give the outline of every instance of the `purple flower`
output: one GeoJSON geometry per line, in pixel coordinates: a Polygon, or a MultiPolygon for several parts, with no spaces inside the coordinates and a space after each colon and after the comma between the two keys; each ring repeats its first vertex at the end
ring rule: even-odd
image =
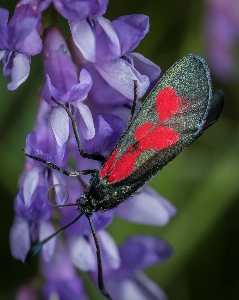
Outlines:
{"type": "Polygon", "coordinates": [[[102,16],[105,13],[109,0],[99,0],[101,1],[90,0],[84,1],[86,0],[53,0],[54,5],[58,12],[67,19],[70,20],[77,20],[81,19],[82,20],[88,18],[97,18],[98,16],[102,16]]]}
{"type": "Polygon", "coordinates": [[[70,54],[62,35],[58,29],[52,27],[47,30],[45,34],[45,39],[43,52],[44,58],[44,65],[46,77],[46,81],[41,91],[41,96],[51,105],[56,106],[53,110],[51,116],[51,123],[58,145],[62,147],[68,139],[69,133],[69,118],[65,110],[61,107],[57,106],[51,99],[52,96],[63,103],[71,103],[75,110],[75,115],[79,115],[80,121],[82,126],[80,126],[82,134],[87,140],[92,138],[95,133],[94,125],[91,113],[89,107],[84,102],[92,85],[92,78],[88,71],[82,69],[80,73],[79,80],[78,78],[76,68],[70,56],[70,54]]]}
{"type": "MultiPolygon", "coordinates": [[[[95,130],[95,136],[91,140],[87,140],[82,137],[82,145],[84,146],[84,150],[89,153],[102,153],[106,158],[109,154],[109,151],[113,148],[116,143],[125,130],[126,124],[122,119],[117,116],[113,114],[99,114],[94,118],[95,130]]],[[[81,159],[78,154],[75,154],[76,161],[78,161],[78,158],[81,159]]],[[[77,164],[80,166],[81,161],[77,164]]]]}
{"type": "Polygon", "coordinates": [[[63,300],[76,299],[87,300],[81,279],[77,275],[75,270],[71,263],[67,254],[59,242],[57,245],[57,250],[52,260],[47,263],[43,260],[41,264],[41,268],[44,276],[46,280],[46,282],[43,287],[43,293],[46,299],[50,299],[54,298],[63,300]]]}
{"type": "Polygon", "coordinates": [[[106,35],[105,32],[101,32],[98,36],[96,45],[98,49],[95,66],[97,70],[107,83],[122,94],[127,98],[133,100],[133,80],[137,80],[137,90],[138,98],[141,98],[145,93],[149,86],[149,80],[148,76],[140,74],[134,67],[133,61],[134,54],[127,56],[139,43],[149,30],[149,21],[147,16],[141,15],[132,15],[121,17],[111,23],[118,38],[119,43],[117,46],[114,42],[114,47],[107,46],[112,43],[112,39],[109,39],[109,35],[106,35]],[[127,30],[127,36],[125,33],[127,30]]]}
{"type": "Polygon", "coordinates": [[[108,21],[107,25],[112,29],[106,31],[102,30],[97,24],[96,51],[96,57],[92,59],[87,58],[81,48],[76,41],[77,37],[81,38],[79,31],[73,36],[74,42],[80,51],[72,45],[73,55],[77,65],[82,65],[91,73],[93,80],[93,86],[89,94],[92,101],[96,104],[111,106],[120,105],[127,103],[134,98],[134,80],[137,80],[137,95],[139,99],[145,94],[151,82],[153,83],[158,79],[161,74],[160,68],[140,54],[131,52],[139,43],[148,31],[149,27],[148,17],[143,15],[131,15],[119,18],[111,23],[108,21]],[[127,30],[127,36],[125,33],[127,30]]]}
{"type": "MultiPolygon", "coordinates": [[[[114,300],[129,300],[133,299],[144,300],[166,300],[167,298],[163,291],[145,275],[141,271],[141,270],[157,263],[162,263],[171,256],[172,250],[166,242],[153,236],[135,236],[126,240],[123,245],[119,249],[119,254],[120,264],[115,268],[110,270],[106,268],[105,276],[106,286],[114,300]]],[[[94,273],[92,277],[96,278],[94,273]]]]}
{"type": "Polygon", "coordinates": [[[69,20],[69,24],[71,29],[73,39],[75,43],[81,52],[88,61],[94,62],[96,58],[96,40],[97,30],[102,30],[109,36],[113,43],[112,42],[113,48],[115,43],[118,44],[118,39],[113,29],[110,21],[102,17],[105,12],[106,8],[108,4],[108,0],[103,0],[98,2],[93,0],[87,1],[54,1],[55,5],[62,15],[69,20]]]}
{"type": "Polygon", "coordinates": [[[236,70],[237,63],[235,54],[236,50],[236,46],[239,42],[239,23],[238,19],[239,9],[239,5],[238,1],[230,0],[208,0],[207,2],[206,11],[204,19],[204,27],[206,34],[206,49],[208,58],[210,65],[211,71],[221,80],[227,82],[232,80],[235,78],[236,70]]]}
{"type": "MultiPolygon", "coordinates": [[[[14,206],[16,216],[11,229],[10,238],[11,251],[14,257],[24,261],[26,254],[30,248],[31,241],[42,240],[55,230],[50,220],[53,212],[53,207],[47,201],[46,196],[49,188],[54,184],[65,184],[65,176],[41,163],[34,160],[29,160],[29,164],[26,165],[26,169],[22,176],[19,192],[15,199],[14,206]]],[[[34,132],[29,133],[26,140],[26,149],[28,153],[56,163],[60,165],[64,165],[65,144],[61,149],[56,143],[52,129],[49,123],[49,115],[52,108],[43,101],[41,101],[36,124],[34,132]],[[56,154],[58,148],[59,152],[56,154]]],[[[49,260],[54,252],[55,242],[54,238],[50,243],[45,245],[43,251],[45,260],[49,260]]]]}
{"type": "Polygon", "coordinates": [[[16,10],[12,18],[7,25],[8,15],[8,11],[4,9],[0,8],[0,59],[3,64],[3,74],[6,78],[11,76],[12,81],[7,86],[9,90],[14,90],[27,79],[30,71],[31,56],[35,55],[41,52],[42,48],[42,43],[37,30],[39,20],[29,4],[21,4],[16,10]]]}
{"type": "MultiPolygon", "coordinates": [[[[64,165],[68,159],[63,160],[65,155],[66,150],[66,146],[64,143],[61,148],[57,143],[52,129],[51,122],[52,108],[46,103],[41,99],[37,118],[37,122],[34,131],[28,134],[26,140],[26,149],[29,154],[34,155],[51,162],[60,165],[64,165]]],[[[31,164],[38,166],[46,166],[39,162],[33,160],[29,160],[31,164]]]]}

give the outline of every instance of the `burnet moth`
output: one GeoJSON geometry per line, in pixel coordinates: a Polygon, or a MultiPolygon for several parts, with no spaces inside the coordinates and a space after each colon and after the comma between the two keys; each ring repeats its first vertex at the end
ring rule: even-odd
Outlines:
{"type": "Polygon", "coordinates": [[[76,139],[81,156],[97,160],[104,160],[101,170],[87,170],[68,172],[49,162],[24,152],[26,156],[42,162],[68,176],[75,176],[91,174],[90,180],[85,192],[76,199],[76,203],[79,215],[76,219],[36,245],[29,251],[26,258],[27,263],[40,250],[45,243],[85,215],[89,221],[96,247],[98,266],[98,285],[101,292],[107,299],[112,299],[104,286],[99,243],[96,234],[91,218],[92,214],[98,211],[102,212],[113,209],[139,189],[183,150],[195,140],[210,126],[218,119],[224,103],[224,93],[218,90],[212,98],[212,89],[209,69],[203,58],[193,54],[189,54],[178,61],[165,73],[155,86],[141,107],[137,114],[133,117],[136,99],[137,84],[135,87],[135,100],[133,104],[132,112],[126,129],[109,156],[105,159],[99,154],[88,154],[83,152],[75,121],[69,107],[52,98],[58,104],[66,110],[71,120],[76,139]]]}

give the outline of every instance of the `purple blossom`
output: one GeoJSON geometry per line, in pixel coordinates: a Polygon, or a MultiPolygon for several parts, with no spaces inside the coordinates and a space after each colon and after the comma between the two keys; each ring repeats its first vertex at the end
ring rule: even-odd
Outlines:
{"type": "MultiPolygon", "coordinates": [[[[161,74],[160,68],[140,54],[131,52],[139,43],[149,30],[149,24],[148,17],[143,15],[129,15],[118,19],[108,24],[112,30],[106,32],[98,27],[96,42],[96,50],[97,55],[95,60],[85,57],[84,52],[80,52],[73,44],[72,47],[73,55],[77,65],[82,65],[91,73],[93,80],[93,86],[89,94],[94,104],[107,105],[107,106],[122,105],[129,102],[129,100],[133,100],[134,94],[133,82],[137,79],[137,92],[138,98],[141,98],[147,90],[150,84],[155,82],[161,74]],[[127,35],[123,34],[127,29],[127,35]]],[[[77,37],[73,35],[74,42],[81,51],[83,51],[76,42],[77,37]]]]}
{"type": "Polygon", "coordinates": [[[52,260],[47,263],[43,260],[41,264],[41,268],[44,276],[46,278],[46,282],[43,287],[43,293],[46,299],[50,299],[54,298],[64,300],[74,300],[76,299],[87,300],[81,279],[77,275],[72,264],[71,263],[67,254],[59,242],[57,245],[57,250],[52,260]]]}
{"type": "MultiPolygon", "coordinates": [[[[110,22],[102,17],[106,10],[109,0],[102,0],[98,1],[94,0],[52,0],[27,0],[32,6],[36,10],[40,12],[48,8],[52,2],[56,9],[62,16],[68,20],[74,40],[77,45],[85,56],[88,61],[94,61],[96,53],[95,44],[96,39],[95,32],[95,28],[98,24],[104,30],[110,34],[111,29],[110,22]]],[[[24,0],[19,1],[22,3],[27,2],[24,0]]],[[[118,38],[115,36],[116,40],[118,38]]]]}
{"type": "MultiPolygon", "coordinates": [[[[66,164],[67,157],[63,160],[65,155],[66,147],[64,143],[61,148],[57,143],[52,129],[51,122],[52,108],[48,105],[41,99],[40,102],[36,125],[35,130],[27,135],[26,142],[26,149],[29,154],[34,155],[51,162],[60,165],[66,164]]],[[[36,161],[29,160],[31,164],[39,166],[46,166],[36,161]]]]}
{"type": "MultiPolygon", "coordinates": [[[[109,150],[113,148],[116,143],[125,130],[126,124],[121,118],[113,114],[99,114],[94,117],[95,132],[95,136],[91,140],[87,140],[82,137],[82,144],[86,152],[91,153],[89,152],[96,153],[102,153],[106,158],[109,154],[109,150]]],[[[83,162],[78,162],[82,158],[75,154],[76,159],[78,166],[83,162]]]]}
{"type": "Polygon", "coordinates": [[[54,5],[58,12],[67,19],[70,20],[76,20],[88,18],[97,18],[98,16],[102,16],[105,13],[109,0],[102,0],[98,1],[92,0],[84,1],[86,0],[53,0],[54,5]]]}
{"type": "Polygon", "coordinates": [[[206,11],[204,19],[204,27],[206,35],[206,50],[211,70],[219,79],[226,82],[230,81],[235,78],[236,70],[237,65],[235,51],[236,53],[236,46],[239,42],[239,23],[238,19],[239,9],[239,5],[238,1],[230,0],[206,0],[206,11]]]}
{"type": "MultiPolygon", "coordinates": [[[[63,5],[61,11],[62,15],[68,19],[71,30],[72,35],[74,42],[80,50],[83,55],[88,61],[95,62],[96,58],[97,51],[96,46],[97,30],[101,30],[105,32],[109,37],[110,42],[110,46],[114,48],[116,43],[118,46],[118,39],[113,29],[110,21],[102,17],[105,12],[106,8],[108,4],[108,0],[103,0],[99,2],[92,0],[88,1],[72,1],[69,6],[69,2],[65,2],[65,5],[63,5]]],[[[60,0],[55,5],[59,8],[59,4],[60,0]]]]}
{"type": "Polygon", "coordinates": [[[110,270],[106,270],[105,274],[106,286],[114,300],[129,300],[133,299],[144,300],[166,300],[167,298],[163,291],[145,275],[141,271],[141,270],[157,263],[162,263],[172,254],[172,250],[166,242],[153,236],[135,236],[126,240],[122,246],[120,246],[119,251],[120,264],[117,268],[110,270]]]}
{"type": "MultiPolygon", "coordinates": [[[[51,223],[50,219],[52,215],[53,209],[47,201],[46,196],[51,181],[46,180],[44,173],[44,169],[39,167],[35,167],[26,171],[23,175],[22,185],[14,201],[14,208],[16,216],[10,232],[10,242],[12,255],[17,259],[25,260],[26,255],[29,250],[31,245],[31,241],[36,241],[40,235],[44,237],[50,233],[53,233],[54,229],[51,223]]],[[[54,248],[54,240],[48,245],[46,244],[44,251],[47,257],[49,252],[52,252],[51,248],[54,248]]]]}
{"type": "MultiPolygon", "coordinates": [[[[44,65],[46,77],[46,81],[41,91],[41,95],[50,105],[54,106],[56,105],[51,99],[52,96],[63,103],[70,102],[74,108],[76,116],[78,114],[81,120],[81,127],[83,136],[88,140],[94,136],[95,130],[91,112],[88,106],[84,102],[92,85],[92,80],[91,76],[87,70],[83,69],[81,71],[78,79],[76,68],[72,60],[66,43],[62,35],[58,29],[52,27],[47,30],[45,34],[45,40],[43,52],[44,58],[44,65]]],[[[68,139],[69,133],[69,118],[65,110],[61,107],[58,106],[53,109],[51,116],[51,123],[58,145],[62,147],[68,139]]]]}
{"type": "Polygon", "coordinates": [[[29,4],[22,4],[16,9],[14,14],[7,25],[8,17],[8,11],[4,9],[0,8],[0,59],[3,65],[3,74],[6,78],[11,76],[12,81],[7,86],[9,90],[14,90],[27,79],[30,71],[31,56],[35,55],[41,52],[42,48],[42,43],[37,30],[39,20],[29,4]]]}
{"type": "MultiPolygon", "coordinates": [[[[72,172],[72,166],[68,159],[73,157],[77,170],[101,169],[101,162],[81,157],[72,128],[69,116],[64,108],[52,101],[52,97],[66,106],[71,112],[76,122],[82,146],[86,153],[98,153],[107,157],[125,129],[131,110],[129,105],[134,98],[134,80],[137,81],[137,98],[141,98],[147,90],[161,75],[160,68],[138,53],[132,53],[149,30],[149,21],[146,15],[134,15],[121,17],[112,22],[103,17],[109,0],[61,1],[57,0],[49,1],[28,0],[19,2],[17,12],[24,7],[31,11],[35,9],[41,19],[41,13],[52,2],[57,10],[69,21],[72,34],[69,48],[60,30],[55,27],[44,29],[44,42],[43,55],[45,82],[42,88],[38,115],[34,130],[27,135],[25,151],[28,155],[37,156],[40,160],[28,159],[19,184],[19,191],[14,201],[15,218],[10,233],[11,254],[17,259],[24,260],[31,244],[44,239],[55,232],[55,222],[52,211],[57,211],[57,225],[63,227],[80,214],[75,206],[64,208],[53,208],[47,201],[48,190],[53,186],[60,185],[56,192],[56,204],[62,204],[66,199],[66,189],[69,194],[68,204],[75,204],[76,199],[83,193],[90,179],[90,175],[73,177],[67,177],[40,161],[42,159],[72,172]]],[[[125,220],[155,226],[165,226],[175,213],[175,208],[166,200],[149,188],[143,187],[129,199],[115,210],[94,213],[91,218],[99,240],[106,286],[115,298],[120,300],[133,299],[166,299],[164,293],[141,272],[142,269],[163,261],[171,255],[171,248],[163,241],[151,236],[131,237],[119,249],[113,238],[106,230],[116,214],[125,220]]],[[[81,280],[77,274],[75,268],[89,272],[94,282],[97,276],[97,260],[95,254],[95,245],[88,220],[84,215],[77,222],[65,230],[61,237],[55,237],[43,246],[41,254],[41,271],[46,281],[41,291],[46,299],[55,297],[61,299],[87,299],[81,280]]],[[[40,20],[34,15],[35,24],[34,33],[39,37],[36,30],[40,20]]],[[[29,20],[23,15],[22,21],[29,20]]],[[[137,103],[136,111],[141,104],[137,103]]]]}
{"type": "MultiPolygon", "coordinates": [[[[51,233],[55,231],[50,220],[53,212],[53,208],[47,201],[46,197],[48,189],[54,184],[65,184],[65,176],[56,171],[49,168],[44,164],[30,159],[20,181],[20,189],[15,199],[14,206],[16,217],[11,229],[10,238],[11,251],[14,257],[24,261],[26,254],[30,248],[30,242],[45,238],[51,233]]],[[[52,129],[49,123],[49,115],[52,108],[43,101],[41,101],[36,124],[34,132],[29,133],[26,140],[26,149],[28,153],[43,158],[47,159],[60,165],[64,164],[65,145],[61,149],[56,143],[52,129]],[[56,154],[58,148],[59,152],[56,154]]],[[[50,243],[45,245],[43,251],[45,260],[49,260],[53,254],[55,245],[54,238],[50,243]]]]}

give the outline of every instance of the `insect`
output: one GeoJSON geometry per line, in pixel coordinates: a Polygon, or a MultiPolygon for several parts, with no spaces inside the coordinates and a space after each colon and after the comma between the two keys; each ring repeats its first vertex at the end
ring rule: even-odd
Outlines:
{"type": "Polygon", "coordinates": [[[30,260],[42,247],[45,243],[71,225],[84,215],[87,217],[95,241],[98,265],[98,285],[101,292],[107,299],[112,299],[104,286],[99,243],[91,219],[92,214],[98,211],[102,212],[116,208],[120,203],[129,197],[164,167],[186,147],[199,137],[202,133],[218,119],[224,103],[224,92],[218,91],[213,98],[209,68],[204,59],[194,54],[189,54],[178,61],[165,73],[155,86],[135,116],[133,117],[137,93],[137,87],[135,83],[135,97],[130,118],[125,131],[106,160],[99,154],[88,154],[83,151],[74,118],[69,107],[52,98],[52,100],[64,108],[70,117],[79,151],[81,156],[97,160],[104,160],[101,170],[87,170],[68,172],[49,162],[24,152],[26,156],[42,162],[68,176],[75,176],[91,174],[90,180],[85,192],[76,199],[76,203],[79,215],[76,219],[36,245],[27,254],[26,261],[30,260]]]}

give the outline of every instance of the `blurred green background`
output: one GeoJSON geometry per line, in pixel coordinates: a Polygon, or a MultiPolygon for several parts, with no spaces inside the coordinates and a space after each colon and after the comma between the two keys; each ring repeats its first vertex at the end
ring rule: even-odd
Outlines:
{"type": "MultiPolygon", "coordinates": [[[[131,224],[116,218],[108,230],[119,243],[129,234],[146,233],[157,235],[166,239],[174,247],[174,255],[164,264],[152,267],[145,272],[161,286],[171,300],[197,300],[201,299],[212,300],[239,299],[239,167],[239,87],[238,80],[227,85],[217,81],[212,74],[214,90],[219,87],[225,91],[227,98],[226,105],[219,121],[213,126],[198,140],[185,150],[150,183],[158,192],[172,202],[178,208],[178,213],[166,227],[158,228],[131,224]]],[[[37,267],[37,259],[29,267],[12,258],[9,247],[9,232],[13,219],[13,199],[17,192],[18,179],[24,164],[24,157],[21,150],[25,143],[25,137],[34,125],[37,108],[39,90],[43,82],[41,56],[32,58],[31,72],[28,80],[15,91],[11,92],[6,89],[7,80],[0,76],[1,103],[0,114],[0,130],[1,134],[0,151],[0,237],[1,241],[0,270],[0,299],[13,299],[17,288],[31,279],[37,267]]],[[[159,65],[164,72],[178,59],[191,52],[205,56],[203,40],[203,17],[206,1],[174,0],[163,1],[157,0],[110,0],[109,8],[105,16],[112,20],[122,15],[137,13],[143,13],[150,17],[151,30],[136,50],[159,65]]],[[[1,6],[9,9],[12,15],[16,2],[12,0],[1,0],[1,6]]],[[[100,299],[99,293],[92,293],[90,299],[100,299]]]]}

